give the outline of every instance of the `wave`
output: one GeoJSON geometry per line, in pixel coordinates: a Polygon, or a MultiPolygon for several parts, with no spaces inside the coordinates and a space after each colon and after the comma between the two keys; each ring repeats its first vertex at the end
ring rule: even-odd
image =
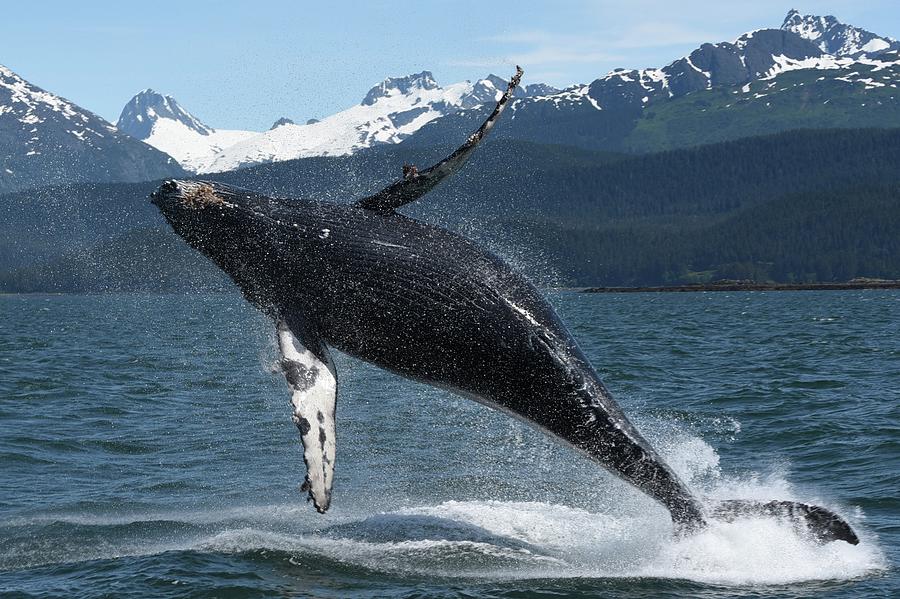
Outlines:
{"type": "Polygon", "coordinates": [[[820,545],[791,526],[768,519],[747,519],[730,523],[714,522],[701,533],[678,540],[667,533],[664,521],[614,518],[564,506],[537,503],[497,502],[447,502],[439,505],[406,510],[393,514],[394,518],[375,517],[377,536],[390,536],[420,525],[422,516],[430,518],[431,538],[380,541],[358,538],[285,534],[254,529],[229,530],[202,541],[194,549],[225,552],[279,551],[296,557],[311,555],[389,574],[440,576],[450,578],[635,578],[678,579],[728,585],[776,585],[819,580],[853,579],[884,569],[884,559],[875,545],[865,543],[855,547],[842,543],[820,545]],[[460,530],[472,534],[472,538],[460,538],[460,530]]]}
{"type": "MultiPolygon", "coordinates": [[[[613,578],[679,579],[721,585],[779,585],[809,581],[854,579],[886,569],[886,560],[876,538],[862,527],[862,511],[849,514],[863,541],[856,547],[840,542],[819,544],[801,529],[789,523],[767,518],[744,518],[729,522],[712,521],[707,529],[685,538],[674,537],[666,511],[637,492],[625,493],[591,509],[538,501],[452,501],[375,513],[347,507],[322,518],[303,505],[267,505],[210,510],[140,512],[131,514],[45,513],[0,522],[8,543],[0,551],[0,570],[24,569],[38,565],[156,554],[173,551],[266,556],[292,565],[316,561],[351,569],[360,568],[388,575],[443,577],[452,579],[613,578]]],[[[721,474],[717,452],[702,440],[674,429],[662,432],[655,441],[678,474],[699,493],[712,499],[813,499],[798,496],[783,473],[729,477],[721,474]]]]}

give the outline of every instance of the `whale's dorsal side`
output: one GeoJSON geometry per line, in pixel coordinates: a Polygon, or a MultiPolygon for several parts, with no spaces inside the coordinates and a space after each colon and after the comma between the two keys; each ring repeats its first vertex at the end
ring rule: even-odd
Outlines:
{"type": "Polygon", "coordinates": [[[507,88],[498,101],[493,111],[477,130],[469,136],[465,143],[447,157],[436,164],[420,172],[414,167],[406,165],[403,178],[375,194],[356,201],[356,206],[382,213],[390,213],[399,207],[412,202],[429,192],[444,179],[461,169],[474,150],[495,123],[507,105],[524,72],[517,66],[516,74],[511,78],[507,88]]]}
{"type": "Polygon", "coordinates": [[[327,346],[315,335],[311,333],[292,319],[283,319],[277,322],[277,341],[282,356],[281,367],[291,391],[292,419],[300,431],[307,473],[302,489],[307,491],[317,510],[323,514],[330,505],[333,485],[336,443],[335,432],[335,413],[337,386],[337,377],[327,346]]]}

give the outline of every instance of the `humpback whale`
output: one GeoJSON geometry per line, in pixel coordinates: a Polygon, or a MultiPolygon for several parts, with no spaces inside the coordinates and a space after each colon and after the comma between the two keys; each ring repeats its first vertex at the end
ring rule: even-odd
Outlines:
{"type": "Polygon", "coordinates": [[[802,522],[820,539],[859,542],[849,525],[832,511],[805,503],[728,501],[708,506],[695,497],[626,417],[550,304],[530,282],[498,257],[458,234],[402,215],[397,209],[418,199],[461,168],[507,106],[523,72],[519,68],[485,122],[451,155],[423,171],[405,164],[401,178],[378,193],[347,204],[272,197],[211,181],[170,180],[150,196],[177,234],[230,275],[247,300],[272,319],[281,356],[280,364],[289,386],[293,421],[299,429],[307,471],[303,488],[318,511],[324,513],[331,503],[336,454],[335,415],[338,378],[330,353],[333,348],[413,380],[443,388],[519,418],[605,467],[665,506],[678,530],[687,533],[703,528],[710,518],[732,518],[742,514],[779,516],[802,522]]]}

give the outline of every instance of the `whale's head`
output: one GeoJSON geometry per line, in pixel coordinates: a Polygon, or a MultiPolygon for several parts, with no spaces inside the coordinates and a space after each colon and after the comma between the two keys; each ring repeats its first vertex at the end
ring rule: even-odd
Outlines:
{"type": "Polygon", "coordinates": [[[250,296],[261,298],[273,286],[272,271],[266,264],[266,260],[271,258],[276,241],[271,234],[273,199],[252,192],[213,182],[186,180],[169,180],[162,184],[150,197],[176,233],[191,246],[208,257],[230,276],[250,296]]]}
{"type": "Polygon", "coordinates": [[[156,205],[177,234],[193,246],[205,252],[211,242],[222,237],[232,237],[233,229],[246,221],[252,212],[252,206],[247,205],[248,199],[240,196],[231,189],[213,182],[185,180],[169,180],[162,184],[158,190],[151,194],[151,202],[156,205]]]}
{"type": "Polygon", "coordinates": [[[247,190],[215,182],[190,180],[167,180],[150,197],[176,233],[192,246],[219,263],[222,254],[236,252],[251,256],[255,247],[270,241],[272,237],[270,229],[275,221],[272,216],[274,210],[279,208],[277,201],[272,198],[247,190]]]}

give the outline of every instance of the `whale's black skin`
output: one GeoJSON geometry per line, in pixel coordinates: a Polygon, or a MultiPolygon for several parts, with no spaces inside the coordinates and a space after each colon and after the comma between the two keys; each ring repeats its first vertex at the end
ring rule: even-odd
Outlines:
{"type": "MultiPolygon", "coordinates": [[[[516,416],[594,460],[663,504],[683,531],[704,527],[706,518],[700,504],[627,419],[551,306],[524,277],[491,253],[457,234],[401,215],[393,210],[435,186],[436,181],[458,168],[502,109],[503,99],[494,114],[456,153],[415,179],[399,182],[381,193],[353,204],[323,203],[299,199],[280,199],[212,182],[169,181],[151,197],[178,234],[232,277],[247,299],[278,323],[280,333],[288,331],[316,357],[302,364],[291,361],[285,369],[291,388],[302,395],[314,386],[326,366],[334,375],[327,348],[332,347],[408,378],[444,388],[516,416]]],[[[307,448],[318,440],[312,434],[316,421],[294,414],[307,448]]],[[[311,495],[322,512],[332,499],[328,475],[316,483],[325,490],[311,495]]],[[[319,434],[327,468],[334,468],[324,443],[333,430],[323,425],[319,434]]],[[[835,538],[847,537],[841,519],[827,511],[839,524],[835,538]]],[[[334,415],[330,414],[315,413],[320,424],[334,415]]],[[[738,501],[723,510],[738,513],[738,501]]]]}
{"type": "Polygon", "coordinates": [[[393,213],[381,214],[358,206],[276,199],[214,183],[204,183],[222,202],[186,209],[179,206],[186,183],[169,182],[153,197],[177,232],[229,274],[252,302],[274,317],[295,317],[329,346],[415,380],[446,388],[522,418],[581,451],[663,503],[678,523],[703,523],[700,507],[668,467],[628,421],[550,305],[528,281],[491,253],[452,232],[393,213]]]}
{"type": "Polygon", "coordinates": [[[275,199],[213,183],[206,184],[224,203],[183,210],[178,202],[185,184],[171,181],[153,197],[177,232],[226,271],[251,301],[273,317],[294,316],[327,345],[407,377],[454,391],[530,422],[601,463],[668,507],[675,522],[702,523],[701,509],[672,472],[624,416],[550,305],[526,279],[488,251],[451,232],[393,213],[381,214],[355,206],[275,199]]]}

